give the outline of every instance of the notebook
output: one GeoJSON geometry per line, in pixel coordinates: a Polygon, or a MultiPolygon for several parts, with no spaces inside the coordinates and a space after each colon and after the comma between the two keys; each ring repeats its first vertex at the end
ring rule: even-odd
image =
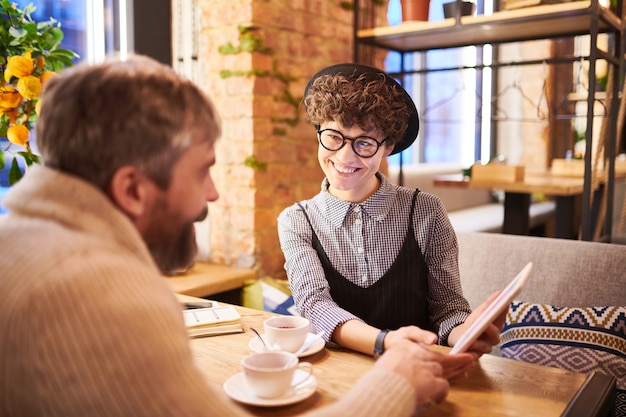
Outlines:
{"type": "Polygon", "coordinates": [[[190,337],[212,336],[216,335],[243,332],[243,328],[240,315],[234,307],[226,305],[222,305],[212,300],[210,308],[196,308],[183,310],[183,318],[190,337]]]}

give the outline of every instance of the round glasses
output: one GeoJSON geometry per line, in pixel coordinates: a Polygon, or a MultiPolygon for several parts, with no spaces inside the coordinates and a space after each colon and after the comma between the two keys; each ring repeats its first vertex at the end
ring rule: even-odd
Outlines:
{"type": "Polygon", "coordinates": [[[367,136],[362,136],[354,138],[347,137],[337,130],[331,129],[324,129],[317,131],[320,144],[326,149],[330,151],[337,151],[343,147],[347,140],[351,141],[351,146],[354,152],[359,156],[365,158],[373,157],[377,152],[386,139],[379,142],[375,139],[367,136]]]}

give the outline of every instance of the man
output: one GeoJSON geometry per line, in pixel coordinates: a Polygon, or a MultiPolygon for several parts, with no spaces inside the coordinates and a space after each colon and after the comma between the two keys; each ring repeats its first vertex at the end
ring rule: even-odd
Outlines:
{"type": "MultiPolygon", "coordinates": [[[[215,161],[214,144],[220,133],[219,118],[212,104],[197,87],[171,69],[143,56],[123,61],[111,61],[95,66],[76,66],[48,82],[37,127],[37,141],[45,165],[32,167],[2,201],[10,212],[0,219],[0,292],[3,298],[0,310],[0,416],[158,416],[247,415],[246,411],[208,387],[194,364],[179,306],[161,274],[190,265],[196,252],[193,224],[206,211],[206,202],[219,198],[209,171],[215,161]]],[[[442,401],[450,386],[442,377],[442,355],[407,343],[386,353],[342,400],[311,415],[379,415],[406,416],[434,401],[442,401]]]]}

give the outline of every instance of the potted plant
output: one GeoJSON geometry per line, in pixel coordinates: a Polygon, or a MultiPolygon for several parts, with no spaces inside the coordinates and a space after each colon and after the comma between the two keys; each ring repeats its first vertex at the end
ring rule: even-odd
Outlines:
{"type": "Polygon", "coordinates": [[[402,18],[403,21],[428,21],[429,18],[430,0],[401,0],[402,18]]]}
{"type": "Polygon", "coordinates": [[[8,139],[8,143],[3,143],[0,152],[0,169],[4,169],[8,156],[12,158],[8,178],[11,185],[18,181],[23,175],[18,161],[18,157],[24,160],[26,167],[39,161],[39,156],[33,153],[31,145],[31,131],[34,125],[41,102],[40,98],[41,92],[47,80],[60,70],[73,64],[73,60],[79,58],[77,54],[60,46],[64,36],[60,22],[52,18],[43,22],[35,22],[30,15],[36,10],[32,3],[21,9],[9,0],[0,0],[0,23],[2,27],[0,31],[0,137],[8,139]]]}

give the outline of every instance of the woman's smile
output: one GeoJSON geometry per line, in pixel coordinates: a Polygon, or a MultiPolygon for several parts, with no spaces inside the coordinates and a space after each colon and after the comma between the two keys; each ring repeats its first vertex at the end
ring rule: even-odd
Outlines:
{"type": "Polygon", "coordinates": [[[351,174],[358,170],[358,168],[351,167],[345,166],[340,165],[335,162],[331,160],[330,162],[332,163],[336,171],[342,174],[351,174]]]}

